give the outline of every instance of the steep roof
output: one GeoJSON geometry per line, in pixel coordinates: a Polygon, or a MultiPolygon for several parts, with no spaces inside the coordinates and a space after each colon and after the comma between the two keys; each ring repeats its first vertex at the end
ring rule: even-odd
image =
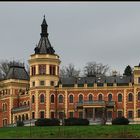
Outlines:
{"type": "Polygon", "coordinates": [[[111,84],[116,83],[119,85],[129,84],[131,81],[133,84],[133,77],[131,76],[127,76],[123,75],[125,76],[106,76],[90,77],[80,77],[76,78],[72,77],[60,78],[59,84],[60,83],[63,85],[74,85],[75,83],[79,84],[83,84],[85,83],[89,84],[100,83],[107,83],[111,84]]]}
{"type": "Polygon", "coordinates": [[[28,71],[26,71],[24,66],[13,66],[15,65],[11,66],[10,67],[9,71],[6,77],[6,79],[14,79],[25,80],[29,80],[29,76],[27,72],[28,71]]]}

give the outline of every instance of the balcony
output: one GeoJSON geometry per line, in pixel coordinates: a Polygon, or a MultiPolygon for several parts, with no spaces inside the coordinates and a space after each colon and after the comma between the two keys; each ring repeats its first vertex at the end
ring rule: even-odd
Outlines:
{"type": "Polygon", "coordinates": [[[88,106],[99,107],[108,107],[108,108],[116,106],[115,105],[115,101],[107,101],[101,100],[103,101],[95,100],[93,101],[87,101],[79,102],[75,105],[79,108],[80,107],[88,106]]]}
{"type": "Polygon", "coordinates": [[[13,107],[11,111],[13,112],[11,113],[15,113],[23,111],[29,111],[30,107],[26,105],[27,106],[23,106],[14,108],[13,107]]]}

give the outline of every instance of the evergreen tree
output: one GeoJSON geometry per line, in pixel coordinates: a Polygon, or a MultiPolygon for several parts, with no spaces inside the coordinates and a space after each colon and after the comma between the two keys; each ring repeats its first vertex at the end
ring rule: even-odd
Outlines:
{"type": "Polygon", "coordinates": [[[125,68],[124,73],[123,75],[130,76],[132,75],[132,69],[129,65],[125,68]]]}

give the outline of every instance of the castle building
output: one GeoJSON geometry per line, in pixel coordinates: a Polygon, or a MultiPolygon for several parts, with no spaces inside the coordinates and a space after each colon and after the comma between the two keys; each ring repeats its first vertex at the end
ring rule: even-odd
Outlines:
{"type": "Polygon", "coordinates": [[[82,118],[86,118],[93,122],[101,121],[104,115],[106,117],[108,122],[115,118],[119,116],[123,116],[127,118],[133,122],[140,121],[140,66],[134,66],[133,76],[100,76],[100,75],[92,77],[82,77],[76,78],[72,77],[66,78],[61,78],[59,75],[60,57],[56,54],[54,49],[51,44],[48,37],[48,26],[44,17],[43,21],[41,25],[41,36],[38,44],[35,48],[29,59],[30,71],[29,76],[25,69],[24,65],[17,65],[15,64],[11,65],[8,73],[5,79],[0,81],[0,127],[2,127],[16,123],[19,119],[27,123],[34,120],[41,118],[59,118],[60,120],[64,118],[75,117],[82,118]]]}

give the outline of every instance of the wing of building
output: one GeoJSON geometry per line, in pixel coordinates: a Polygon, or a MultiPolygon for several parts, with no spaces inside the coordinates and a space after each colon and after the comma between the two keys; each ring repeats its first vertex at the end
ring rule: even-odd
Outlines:
{"type": "Polygon", "coordinates": [[[30,73],[29,76],[24,66],[14,65],[16,64],[11,65],[8,73],[5,79],[0,81],[0,127],[15,124],[17,120],[21,120],[28,124],[29,120],[33,121],[39,118],[57,118],[61,119],[65,118],[74,117],[86,118],[90,120],[90,122],[95,122],[102,121],[105,112],[108,123],[114,118],[119,116],[123,116],[129,119],[131,122],[140,121],[140,66],[134,66],[133,76],[102,76],[100,75],[92,77],[66,78],[60,78],[59,73],[60,57],[56,54],[54,49],[51,44],[48,37],[48,26],[44,16],[43,21],[41,25],[41,36],[38,45],[34,49],[34,53],[30,55],[29,61],[30,69],[30,73]]]}

